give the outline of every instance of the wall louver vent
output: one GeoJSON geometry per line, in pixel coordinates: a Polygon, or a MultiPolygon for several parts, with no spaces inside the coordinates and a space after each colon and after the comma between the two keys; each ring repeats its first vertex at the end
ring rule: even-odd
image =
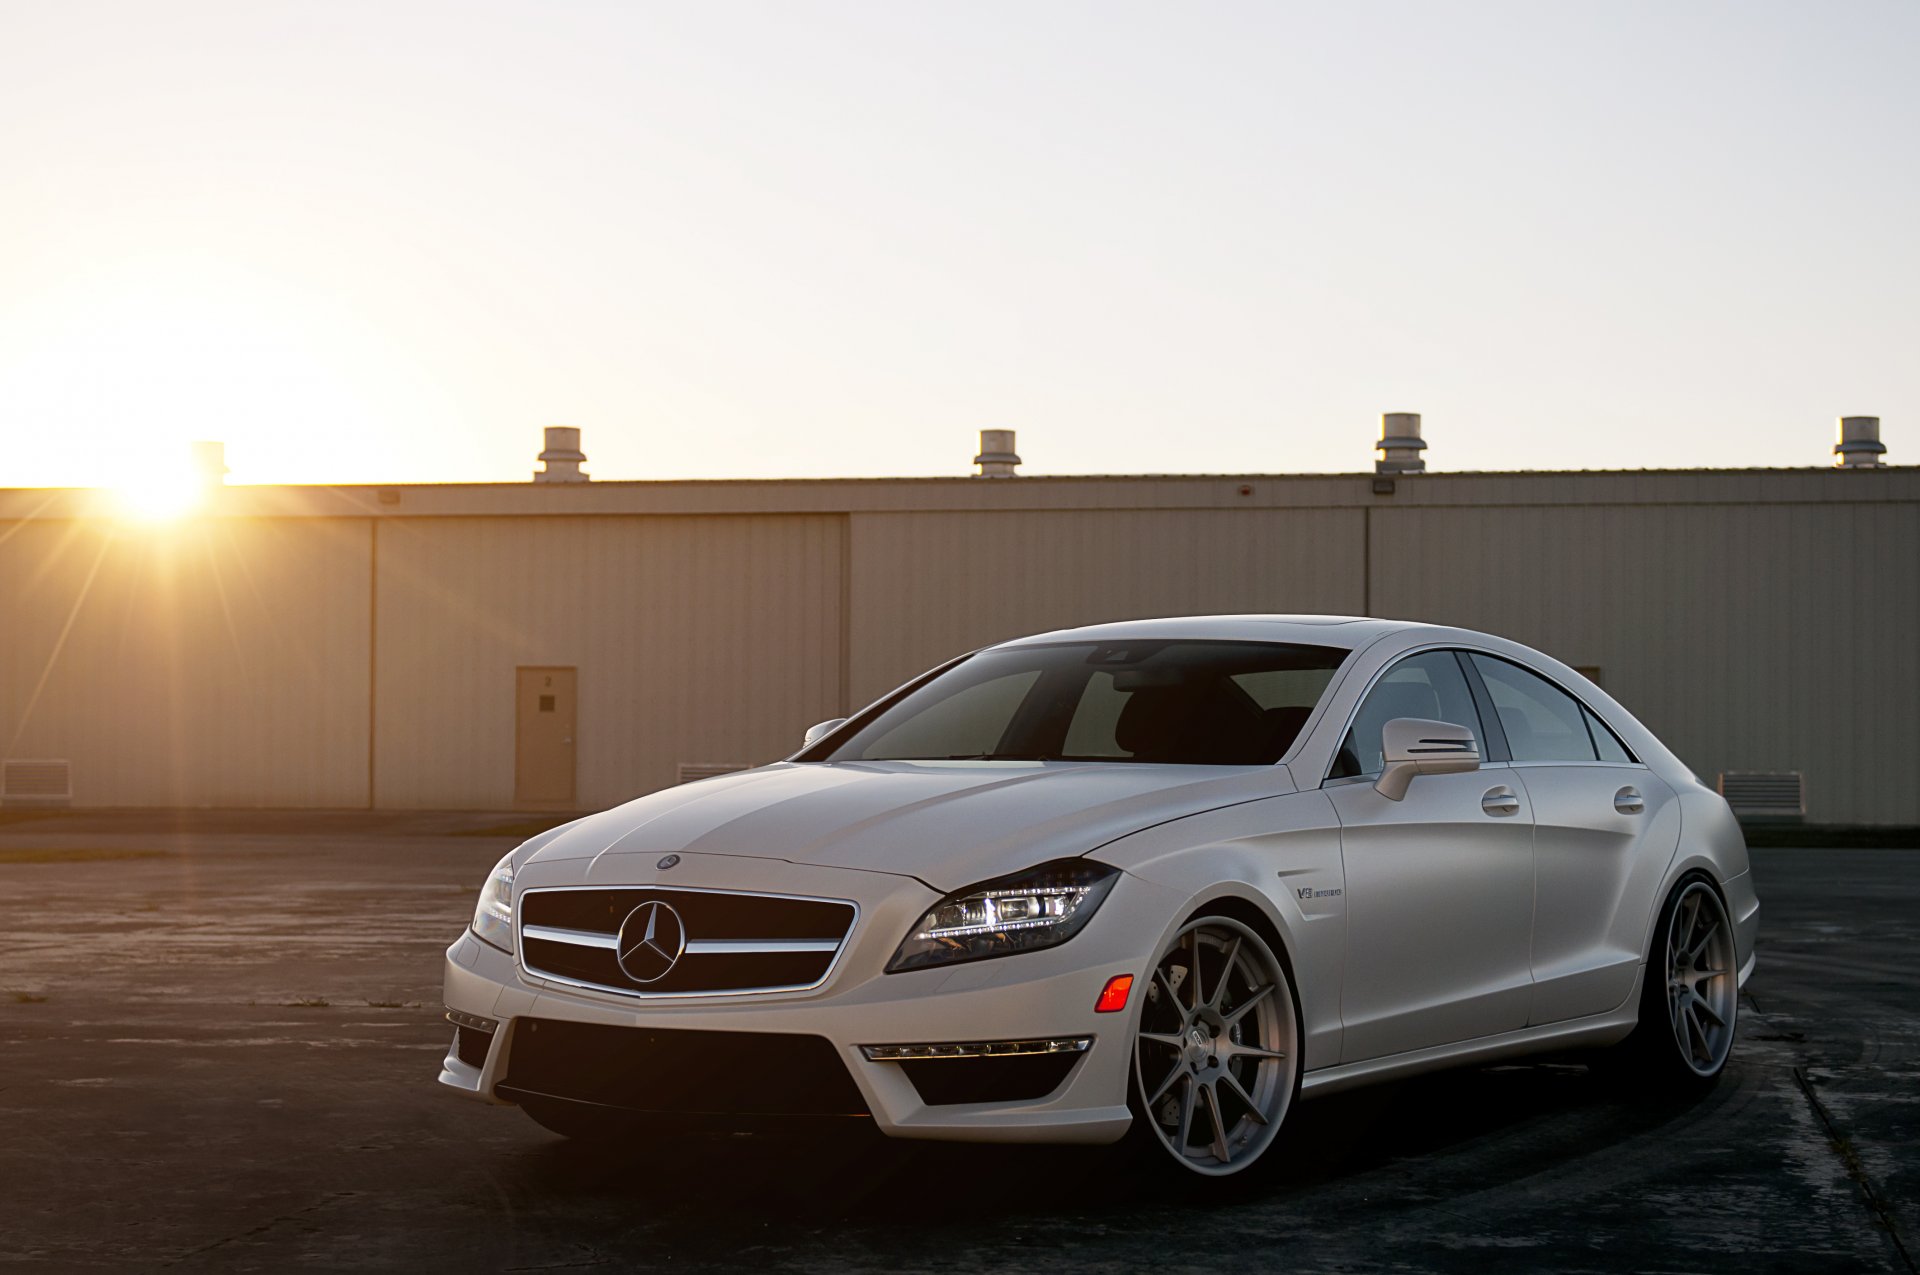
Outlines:
{"type": "Polygon", "coordinates": [[[64,760],[21,760],[0,761],[0,804],[11,805],[68,806],[71,801],[70,761],[64,760]]]}
{"type": "Polygon", "coordinates": [[[1736,815],[1746,818],[1799,819],[1805,813],[1803,775],[1798,771],[1785,772],[1724,772],[1720,773],[1718,789],[1736,815]]]}
{"type": "Polygon", "coordinates": [[[677,784],[683,784],[749,769],[751,768],[744,764],[710,763],[692,763],[680,762],[677,767],[677,784]]]}

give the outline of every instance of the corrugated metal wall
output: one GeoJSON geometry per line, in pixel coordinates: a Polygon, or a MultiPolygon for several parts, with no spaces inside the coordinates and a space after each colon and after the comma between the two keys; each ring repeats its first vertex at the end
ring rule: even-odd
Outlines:
{"type": "Polygon", "coordinates": [[[513,805],[515,667],[573,666],[579,669],[578,801],[581,808],[601,808],[674,782],[679,762],[759,764],[793,752],[806,725],[837,714],[841,699],[843,516],[757,516],[385,519],[378,527],[376,801],[389,808],[505,808],[513,805]]]}
{"type": "Polygon", "coordinates": [[[1809,821],[1920,824],[1920,638],[1920,507],[1909,503],[1476,508],[1378,508],[1372,513],[1372,604],[1376,615],[1458,624],[1507,636],[1577,666],[1599,666],[1604,685],[1710,784],[1721,770],[1802,771],[1809,821]]]}
{"type": "Polygon", "coordinates": [[[988,643],[1053,628],[1156,615],[1232,612],[1359,613],[1363,607],[1362,512],[1352,509],[1110,510],[854,514],[850,659],[854,701],[862,705],[938,661],[988,643]]]}
{"type": "Polygon", "coordinates": [[[71,760],[74,801],[79,805],[325,807],[365,805],[367,785],[369,529],[363,519],[244,521],[206,520],[161,529],[127,527],[109,520],[0,523],[0,750],[7,757],[71,760]]]}
{"type": "Polygon", "coordinates": [[[791,752],[804,726],[858,706],[947,656],[1017,634],[1134,616],[1224,612],[1362,612],[1467,625],[1512,637],[1601,672],[1603,682],[1709,781],[1722,769],[1804,771],[1810,820],[1920,824],[1920,657],[1920,471],[1427,475],[1377,495],[1366,476],[723,484],[233,489],[219,514],[156,530],[56,511],[58,499],[0,491],[0,740],[5,756],[71,758],[77,804],[505,808],[514,802],[514,675],[520,665],[579,669],[578,805],[601,807],[674,782],[679,764],[756,764],[791,752]]]}

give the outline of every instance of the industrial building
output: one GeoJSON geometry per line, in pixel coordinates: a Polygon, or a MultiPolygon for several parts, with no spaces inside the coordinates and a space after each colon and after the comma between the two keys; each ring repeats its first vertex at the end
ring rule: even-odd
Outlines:
{"type": "Polygon", "coordinates": [[[984,434],[976,475],[945,479],[587,482],[577,430],[551,430],[538,480],[522,484],[217,487],[195,515],[164,525],[129,523],[88,490],[0,490],[0,720],[5,802],[104,807],[594,809],[703,774],[786,756],[809,724],[856,709],[930,664],[1000,638],[1094,621],[1165,614],[1252,612],[1368,614],[1466,625],[1515,638],[1589,671],[1711,783],[1724,772],[1748,809],[1826,824],[1920,824],[1920,468],[1882,466],[1877,420],[1847,417],[1832,467],[1764,470],[1423,473],[1418,417],[1386,417],[1372,472],[1326,475],[1048,477],[1018,474],[1011,433],[984,434]]]}

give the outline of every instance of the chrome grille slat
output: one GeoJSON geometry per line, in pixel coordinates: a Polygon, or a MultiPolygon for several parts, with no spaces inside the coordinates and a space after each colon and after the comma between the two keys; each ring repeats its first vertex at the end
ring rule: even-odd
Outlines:
{"type": "Polygon", "coordinates": [[[522,928],[523,936],[539,941],[556,942],[607,949],[617,949],[617,934],[575,930],[548,926],[529,925],[522,928]]]}
{"type": "Polygon", "coordinates": [[[690,887],[630,886],[533,887],[517,896],[515,908],[520,964],[532,977],[637,998],[746,995],[810,990],[823,984],[837,965],[859,916],[853,900],[690,887]],[[620,959],[620,926],[633,911],[648,902],[670,903],[686,929],[679,959],[666,974],[647,983],[637,981],[620,959]]]}
{"type": "Polygon", "coordinates": [[[741,954],[828,953],[837,950],[841,940],[771,940],[743,939],[739,940],[689,940],[686,950],[690,955],[736,953],[741,954]]]}
{"type": "MultiPolygon", "coordinates": [[[[689,940],[685,951],[691,955],[724,954],[828,953],[838,949],[841,940],[767,939],[719,939],[715,940],[689,940]]],[[[537,941],[564,943],[613,950],[617,949],[618,940],[616,934],[534,925],[523,926],[524,936],[537,941]]]]}

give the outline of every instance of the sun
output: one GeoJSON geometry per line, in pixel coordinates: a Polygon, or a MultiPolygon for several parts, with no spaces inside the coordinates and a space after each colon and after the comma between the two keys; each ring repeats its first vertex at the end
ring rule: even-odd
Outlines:
{"type": "Polygon", "coordinates": [[[120,483],[115,490],[121,513],[130,519],[146,523],[163,523],[176,521],[193,512],[203,502],[205,491],[202,479],[189,470],[161,468],[145,472],[120,483]]]}

